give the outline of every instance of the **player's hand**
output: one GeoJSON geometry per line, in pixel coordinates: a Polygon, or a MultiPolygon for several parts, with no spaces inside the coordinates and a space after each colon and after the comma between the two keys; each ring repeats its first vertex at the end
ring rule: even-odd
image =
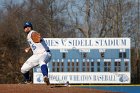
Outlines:
{"type": "Polygon", "coordinates": [[[30,47],[26,48],[25,48],[24,52],[25,51],[27,54],[31,48],[30,47]]]}

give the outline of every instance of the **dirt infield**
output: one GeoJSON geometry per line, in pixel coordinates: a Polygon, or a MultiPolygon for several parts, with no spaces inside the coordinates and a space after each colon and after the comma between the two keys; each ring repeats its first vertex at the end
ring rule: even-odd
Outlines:
{"type": "Polygon", "coordinates": [[[73,87],[74,86],[68,87],[57,86],[53,87],[55,86],[52,87],[54,88],[48,87],[47,86],[42,84],[43,85],[31,84],[0,84],[0,93],[113,93],[115,92],[107,91],[100,90],[94,89],[83,88],[73,87]]]}

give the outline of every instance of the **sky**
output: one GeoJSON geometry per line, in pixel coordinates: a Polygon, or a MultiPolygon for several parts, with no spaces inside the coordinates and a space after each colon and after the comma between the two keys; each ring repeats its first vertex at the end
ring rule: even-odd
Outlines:
{"type": "Polygon", "coordinates": [[[3,8],[4,4],[4,2],[9,2],[10,4],[10,1],[12,1],[12,3],[20,3],[24,1],[25,0],[4,0],[0,0],[0,8],[3,8]]]}

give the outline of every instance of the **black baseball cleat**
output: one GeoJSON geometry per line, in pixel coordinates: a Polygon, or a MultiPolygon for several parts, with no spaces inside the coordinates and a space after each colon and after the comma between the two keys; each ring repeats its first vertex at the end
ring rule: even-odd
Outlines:
{"type": "Polygon", "coordinates": [[[46,76],[44,76],[44,83],[47,83],[45,84],[50,85],[50,82],[48,77],[46,76]]]}
{"type": "Polygon", "coordinates": [[[32,81],[23,81],[18,84],[32,84],[32,81]]]}

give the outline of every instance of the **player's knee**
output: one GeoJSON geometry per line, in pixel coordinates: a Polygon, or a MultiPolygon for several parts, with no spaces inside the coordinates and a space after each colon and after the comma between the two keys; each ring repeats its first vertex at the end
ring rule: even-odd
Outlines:
{"type": "Polygon", "coordinates": [[[27,72],[22,66],[21,70],[21,74],[22,72],[23,74],[27,72]]]}
{"type": "Polygon", "coordinates": [[[40,62],[39,63],[40,68],[42,65],[46,64],[46,63],[42,61],[40,62]]]}

